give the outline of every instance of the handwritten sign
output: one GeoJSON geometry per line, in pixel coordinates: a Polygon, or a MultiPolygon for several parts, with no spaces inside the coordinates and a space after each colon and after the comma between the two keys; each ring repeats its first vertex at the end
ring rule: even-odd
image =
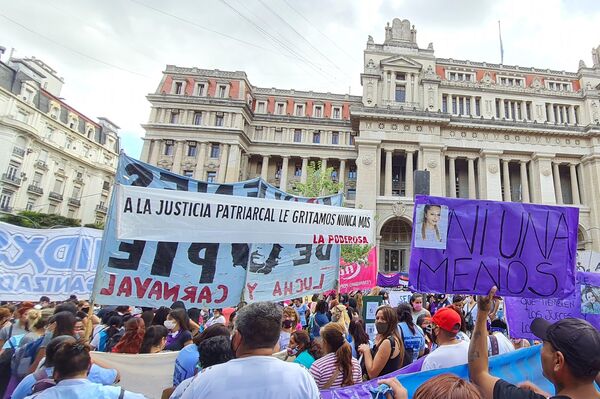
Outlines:
{"type": "Polygon", "coordinates": [[[409,274],[409,286],[413,291],[420,292],[487,294],[492,285],[497,286],[499,295],[532,298],[564,298],[572,294],[575,288],[574,272],[577,242],[578,208],[502,202],[456,199],[426,196],[416,196],[414,223],[409,274]],[[445,249],[433,248],[415,244],[415,235],[420,235],[422,240],[445,241],[445,249]],[[435,210],[437,215],[423,214],[425,206],[435,210]],[[443,207],[447,207],[447,221],[441,221],[443,207]],[[442,225],[448,226],[446,234],[439,230],[442,225]]]}
{"type": "Polygon", "coordinates": [[[119,185],[116,188],[116,203],[117,235],[118,239],[133,239],[156,240],[168,242],[207,242],[211,243],[232,242],[243,242],[250,237],[257,242],[288,244],[368,244],[373,242],[374,234],[373,212],[351,208],[277,200],[192,192],[176,192],[167,190],[119,185]]]}
{"type": "MultiPolygon", "coordinates": [[[[276,241],[268,244],[258,244],[252,235],[247,235],[243,241],[220,243],[200,241],[173,242],[169,240],[157,241],[141,239],[118,239],[115,207],[116,197],[112,197],[93,292],[94,299],[100,304],[113,305],[126,304],[140,306],[170,306],[174,301],[181,300],[189,307],[223,308],[237,305],[244,295],[247,300],[262,300],[271,299],[284,300],[314,293],[319,289],[325,265],[329,266],[339,258],[339,244],[280,244],[276,241]],[[285,275],[286,279],[273,279],[277,275],[285,275]],[[298,282],[297,274],[308,278],[298,282]]],[[[342,195],[314,198],[306,198],[290,195],[258,178],[242,182],[227,184],[217,184],[197,181],[142,162],[121,154],[116,176],[117,183],[126,186],[153,188],[179,194],[187,192],[203,193],[252,198],[269,198],[273,200],[342,206],[342,195]]],[[[326,273],[322,283],[323,287],[334,287],[338,269],[333,273],[326,273]]],[[[198,222],[194,228],[200,229],[202,225],[198,222]]]]}
{"type": "Polygon", "coordinates": [[[82,297],[88,297],[91,292],[98,260],[102,234],[101,230],[87,228],[33,229],[17,226],[0,222],[0,300],[9,301],[38,300],[41,295],[48,295],[53,301],[66,299],[72,294],[82,297]]]}
{"type": "Polygon", "coordinates": [[[516,338],[536,339],[530,330],[530,324],[536,318],[542,318],[552,323],[567,317],[581,318],[588,321],[598,329],[600,329],[600,287],[600,273],[577,272],[576,277],[577,285],[573,294],[563,299],[533,298],[506,298],[505,301],[507,321],[511,337],[516,338]]]}

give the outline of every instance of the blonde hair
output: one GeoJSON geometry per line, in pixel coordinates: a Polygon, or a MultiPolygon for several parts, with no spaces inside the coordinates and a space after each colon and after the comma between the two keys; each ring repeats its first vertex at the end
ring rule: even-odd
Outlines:
{"type": "Polygon", "coordinates": [[[27,314],[27,325],[30,332],[34,327],[40,320],[42,316],[42,314],[40,310],[35,309],[31,309],[27,314]]]}
{"type": "Polygon", "coordinates": [[[350,322],[350,318],[348,314],[348,312],[345,306],[341,304],[340,304],[331,309],[332,315],[335,313],[336,315],[339,311],[339,317],[337,321],[332,321],[331,323],[339,324],[347,333],[350,322]]]}
{"type": "MultiPolygon", "coordinates": [[[[429,205],[429,204],[424,206],[421,233],[423,241],[424,240],[426,240],[426,217],[427,213],[431,208],[436,207],[441,209],[441,205],[429,205]]],[[[434,227],[436,238],[438,241],[442,241],[441,238],[438,226],[436,224],[434,227]]]]}
{"type": "Polygon", "coordinates": [[[283,308],[283,318],[287,317],[286,316],[295,318],[294,319],[294,323],[293,328],[295,329],[296,326],[299,322],[300,318],[298,313],[294,308],[290,306],[287,306],[283,308]]]}

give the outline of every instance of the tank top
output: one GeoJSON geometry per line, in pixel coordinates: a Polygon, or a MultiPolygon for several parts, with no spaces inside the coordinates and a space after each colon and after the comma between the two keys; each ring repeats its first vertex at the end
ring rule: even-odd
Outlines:
{"type": "MultiPolygon", "coordinates": [[[[395,341],[392,335],[386,339],[390,341],[391,346],[391,350],[390,357],[381,371],[380,370],[379,376],[382,376],[388,374],[397,370],[402,366],[402,360],[399,354],[394,358],[392,358],[395,350],[395,341]]],[[[373,358],[374,358],[379,348],[376,344],[375,346],[374,344],[372,354],[373,358]]],[[[384,342],[383,340],[380,344],[384,342]]]]}

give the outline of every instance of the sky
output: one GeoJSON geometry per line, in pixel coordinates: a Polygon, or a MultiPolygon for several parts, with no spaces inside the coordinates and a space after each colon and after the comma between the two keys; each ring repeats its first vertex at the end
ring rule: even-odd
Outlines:
{"type": "Polygon", "coordinates": [[[580,58],[591,66],[591,49],[600,45],[600,0],[455,0],[395,0],[177,0],[0,0],[0,46],[8,48],[2,59],[5,63],[12,48],[16,57],[35,56],[54,68],[65,81],[61,95],[67,103],[93,119],[102,115],[119,125],[122,148],[131,156],[139,157],[144,130],[140,125],[147,122],[150,110],[146,95],[155,91],[167,64],[182,66],[246,72],[251,83],[255,86],[361,95],[362,54],[369,34],[377,44],[383,42],[385,24],[394,18],[409,19],[416,28],[418,45],[424,49],[432,41],[437,57],[500,63],[498,21],[501,21],[504,64],[576,71],[580,58]]]}

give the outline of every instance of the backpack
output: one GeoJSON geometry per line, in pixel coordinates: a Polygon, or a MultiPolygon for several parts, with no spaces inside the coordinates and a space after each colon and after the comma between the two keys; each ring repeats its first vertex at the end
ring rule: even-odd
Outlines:
{"type": "Polygon", "coordinates": [[[22,347],[18,348],[13,357],[11,363],[11,369],[12,375],[16,375],[20,380],[29,374],[29,370],[35,359],[37,355],[39,349],[45,337],[43,336],[35,340],[22,347]]]}
{"type": "Polygon", "coordinates": [[[473,331],[475,324],[473,316],[473,310],[475,309],[475,305],[474,305],[465,316],[465,320],[466,326],[468,331],[473,331]]]}
{"type": "Polygon", "coordinates": [[[121,330],[111,336],[108,340],[107,340],[105,349],[104,351],[108,353],[112,352],[112,350],[121,339],[125,333],[123,332],[125,331],[121,330]]]}
{"type": "Polygon", "coordinates": [[[45,367],[36,371],[33,375],[35,379],[35,382],[32,388],[32,394],[40,392],[48,388],[50,388],[56,385],[56,383],[52,377],[48,377],[45,367]]]}

